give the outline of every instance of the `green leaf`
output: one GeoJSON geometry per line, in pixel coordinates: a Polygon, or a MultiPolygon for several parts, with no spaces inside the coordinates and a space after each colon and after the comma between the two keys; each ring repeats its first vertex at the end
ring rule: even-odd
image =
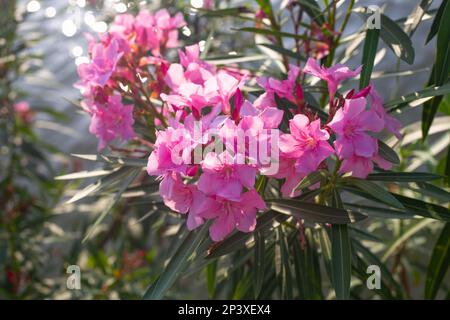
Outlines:
{"type": "Polygon", "coordinates": [[[351,272],[351,249],[347,226],[345,225],[332,225],[331,239],[332,247],[332,280],[336,295],[337,300],[349,299],[351,272]]]}
{"type": "Polygon", "coordinates": [[[405,206],[408,211],[411,211],[421,216],[438,220],[450,221],[450,210],[442,206],[411,198],[397,194],[391,193],[398,200],[405,206]]]}
{"type": "Polygon", "coordinates": [[[211,18],[222,17],[226,17],[245,18],[242,16],[240,16],[240,14],[245,13],[249,13],[250,11],[248,8],[244,7],[230,7],[232,8],[217,9],[211,10],[207,10],[199,8],[196,8],[196,10],[199,10],[202,16],[204,17],[211,18]]]}
{"type": "MultiPolygon", "coordinates": [[[[220,242],[215,244],[209,251],[207,258],[211,259],[219,257],[227,254],[237,250],[241,248],[246,245],[246,244],[252,236],[252,233],[236,232],[224,240],[220,242]]],[[[288,216],[280,214],[274,211],[269,211],[262,214],[257,219],[257,223],[254,232],[267,230],[271,228],[274,220],[282,222],[288,219],[288,216]]],[[[318,194],[319,190],[315,190],[303,193],[298,199],[309,200],[313,198],[318,194]]]]}
{"type": "Polygon", "coordinates": [[[392,243],[388,248],[384,254],[382,258],[382,262],[386,262],[389,257],[398,251],[401,246],[408,240],[413,236],[415,235],[424,228],[434,222],[436,222],[430,219],[421,219],[407,227],[403,234],[395,240],[392,243]]]}
{"type": "Polygon", "coordinates": [[[189,232],[187,236],[180,245],[168,264],[162,273],[158,278],[146,291],[143,298],[149,300],[159,300],[163,298],[166,292],[173,284],[186,266],[190,257],[203,240],[207,234],[209,226],[209,223],[205,223],[202,227],[194,231],[189,232]]]}
{"type": "Polygon", "coordinates": [[[65,203],[67,204],[73,203],[82,199],[90,195],[93,195],[118,182],[125,177],[135,170],[135,169],[127,167],[123,167],[101,178],[94,183],[90,184],[78,192],[65,203]]]}
{"type": "Polygon", "coordinates": [[[327,230],[323,226],[319,231],[319,238],[321,251],[325,267],[329,277],[330,281],[332,281],[332,252],[331,243],[327,230]]]}
{"type": "Polygon", "coordinates": [[[208,264],[206,268],[206,272],[207,284],[208,294],[210,298],[213,298],[215,291],[216,278],[217,266],[217,260],[214,260],[208,264]]]}
{"type": "Polygon", "coordinates": [[[443,0],[436,14],[431,27],[428,35],[426,40],[426,44],[436,35],[439,29],[440,23],[441,25],[441,20],[445,7],[447,1],[443,0]]]}
{"type": "Polygon", "coordinates": [[[427,271],[425,286],[425,299],[435,299],[440,286],[450,266],[450,223],[446,223],[434,247],[427,271]]]}
{"type": "Polygon", "coordinates": [[[381,157],[386,160],[394,164],[400,164],[400,160],[396,152],[386,144],[380,140],[378,140],[378,152],[381,157]]]}
{"type": "MultiPolygon", "coordinates": [[[[439,28],[437,32],[437,43],[435,63],[429,80],[428,85],[432,85],[433,84],[439,86],[444,84],[448,79],[450,71],[450,44],[449,40],[450,36],[450,4],[447,0],[445,7],[443,3],[440,7],[444,7],[442,13],[439,9],[441,15],[440,19],[439,28]]],[[[422,128],[423,140],[427,137],[428,133],[443,97],[442,96],[438,96],[429,101],[424,104],[422,116],[422,128]]]]}
{"type": "Polygon", "coordinates": [[[248,32],[265,35],[280,37],[285,37],[297,39],[307,40],[321,42],[323,41],[316,39],[303,35],[301,35],[290,33],[268,29],[251,27],[243,27],[245,28],[233,29],[234,30],[244,32],[248,32]]]}
{"type": "Polygon", "coordinates": [[[450,145],[447,149],[446,163],[445,166],[445,173],[447,176],[447,185],[450,185],[450,145]]]}
{"type": "Polygon", "coordinates": [[[254,271],[254,295],[255,299],[257,299],[261,291],[264,279],[265,263],[265,240],[264,236],[261,232],[257,231],[255,234],[255,248],[254,257],[255,263],[253,273],[254,271]]]}
{"type": "Polygon", "coordinates": [[[389,112],[399,109],[407,105],[407,103],[417,100],[438,96],[450,93],[450,81],[440,86],[431,86],[419,91],[413,92],[393,100],[386,103],[385,104],[386,107],[390,107],[389,112]],[[398,105],[402,105],[401,107],[397,107],[398,105]]]}
{"type": "Polygon", "coordinates": [[[111,164],[117,164],[125,166],[140,167],[146,167],[147,165],[147,158],[127,158],[107,155],[97,154],[71,154],[72,156],[86,160],[99,162],[103,162],[111,164]]]}
{"type": "MultiPolygon", "coordinates": [[[[391,193],[396,199],[402,203],[406,210],[399,212],[404,212],[408,214],[416,215],[437,220],[450,221],[450,210],[442,206],[430,203],[400,195],[399,194],[391,193]]],[[[341,188],[352,193],[373,201],[378,201],[378,199],[371,194],[360,189],[349,186],[342,186],[341,188]]],[[[357,205],[352,204],[347,204],[347,206],[353,207],[357,205]]],[[[389,210],[385,212],[397,212],[395,211],[389,210]]],[[[358,205],[358,206],[362,208],[366,206],[358,205]]],[[[379,209],[387,210],[383,208],[379,209]]]]}
{"type": "MultiPolygon", "coordinates": [[[[246,244],[252,236],[252,233],[236,232],[230,236],[222,241],[213,245],[213,246],[209,251],[207,258],[210,259],[219,257],[235,251],[241,248],[246,245],[246,244]]],[[[268,211],[260,216],[257,221],[255,232],[266,229],[271,227],[274,219],[280,219],[285,220],[288,218],[274,211],[268,211]]]]}
{"type": "Polygon", "coordinates": [[[300,181],[300,183],[296,186],[295,191],[302,190],[302,189],[307,188],[319,182],[324,178],[327,176],[327,172],[324,170],[318,170],[308,175],[300,181]]]}
{"type": "Polygon", "coordinates": [[[356,211],[371,217],[375,217],[387,219],[410,219],[414,217],[415,213],[410,213],[406,211],[395,210],[387,208],[364,205],[352,203],[345,203],[345,207],[347,207],[356,210],[356,211]]]}
{"type": "Polygon", "coordinates": [[[273,44],[262,43],[260,44],[255,44],[258,45],[263,46],[275,51],[283,55],[293,58],[297,60],[306,61],[306,58],[300,53],[295,52],[292,50],[287,49],[273,44]]]}
{"type": "Polygon", "coordinates": [[[64,175],[57,176],[53,179],[58,180],[69,180],[82,179],[86,178],[102,176],[110,174],[117,170],[95,170],[93,171],[84,171],[76,172],[64,175]]]}
{"type": "Polygon", "coordinates": [[[385,15],[381,13],[381,30],[380,35],[382,39],[394,53],[396,56],[409,64],[413,64],[415,55],[411,40],[409,37],[398,24],[385,15]]]}
{"type": "Polygon", "coordinates": [[[413,182],[428,181],[432,180],[441,179],[442,176],[430,173],[422,172],[395,172],[385,171],[387,172],[382,172],[369,174],[367,178],[369,180],[379,181],[398,182],[413,182]]]}
{"type": "Polygon", "coordinates": [[[437,35],[436,53],[435,72],[435,85],[441,85],[446,82],[449,76],[450,70],[450,10],[450,2],[446,0],[446,3],[439,26],[439,29],[437,35]]]}
{"type": "Polygon", "coordinates": [[[109,213],[113,207],[117,204],[120,199],[122,194],[135,179],[141,171],[137,169],[132,169],[128,176],[125,177],[119,189],[116,193],[113,198],[109,203],[107,207],[100,215],[89,229],[86,234],[82,241],[83,242],[84,242],[90,238],[90,237],[98,226],[104,219],[109,213]]]}
{"type": "Polygon", "coordinates": [[[359,87],[361,89],[369,85],[372,72],[374,64],[375,57],[377,52],[377,48],[379,39],[380,31],[379,29],[370,29],[366,31],[366,36],[363,50],[362,65],[362,70],[360,78],[360,83],[359,87]]]}
{"type": "MultiPolygon", "coordinates": [[[[388,295],[391,295],[390,299],[394,298],[401,299],[403,296],[402,292],[402,288],[398,282],[394,278],[392,273],[386,265],[370,250],[365,247],[358,241],[352,239],[352,245],[355,250],[362,255],[364,261],[371,265],[375,265],[379,266],[382,275],[381,279],[382,283],[382,291],[388,290],[388,295]],[[395,292],[395,296],[392,297],[391,291],[395,292]]],[[[367,278],[367,274],[365,274],[365,278],[367,278]]]]}
{"type": "Polygon", "coordinates": [[[300,299],[312,300],[311,299],[317,300],[323,298],[321,289],[322,285],[318,255],[315,249],[311,229],[302,229],[304,241],[301,247],[299,238],[300,238],[299,234],[296,234],[292,245],[293,247],[294,265],[297,284],[299,291],[300,299]]]}
{"type": "Polygon", "coordinates": [[[450,202],[450,192],[447,191],[435,185],[429,183],[423,182],[414,183],[416,184],[418,189],[411,187],[409,188],[420,193],[434,198],[442,202],[442,203],[446,203],[450,202]]]}
{"type": "Polygon", "coordinates": [[[367,218],[364,215],[348,210],[340,208],[335,208],[302,201],[290,199],[271,199],[267,200],[267,204],[272,210],[289,215],[295,216],[299,219],[303,219],[319,223],[324,223],[343,224],[352,223],[367,218]]]}
{"type": "Polygon", "coordinates": [[[358,179],[354,178],[344,178],[343,181],[347,182],[370,194],[377,199],[384,203],[399,209],[404,209],[404,207],[401,202],[400,202],[386,190],[378,185],[367,180],[358,179]]]}
{"type": "Polygon", "coordinates": [[[284,299],[292,300],[293,298],[292,276],[290,268],[289,257],[289,253],[287,249],[286,239],[284,231],[282,233],[283,227],[280,225],[277,230],[277,236],[276,251],[278,248],[279,252],[280,266],[279,275],[278,273],[280,284],[281,292],[280,296],[284,299]]]}
{"type": "Polygon", "coordinates": [[[429,8],[433,1],[434,0],[422,0],[415,8],[412,12],[407,18],[406,21],[409,23],[405,25],[405,32],[409,34],[410,38],[414,34],[421,21],[422,21],[424,16],[427,12],[429,8]]]}
{"type": "Polygon", "coordinates": [[[427,137],[432,124],[435,117],[443,100],[443,96],[436,96],[429,100],[425,102],[424,102],[423,106],[422,115],[422,140],[424,141],[427,137]]]}
{"type": "Polygon", "coordinates": [[[310,18],[314,20],[318,25],[320,28],[325,22],[325,18],[322,10],[317,3],[317,1],[313,0],[297,0],[297,2],[304,11],[308,14],[310,18]]]}

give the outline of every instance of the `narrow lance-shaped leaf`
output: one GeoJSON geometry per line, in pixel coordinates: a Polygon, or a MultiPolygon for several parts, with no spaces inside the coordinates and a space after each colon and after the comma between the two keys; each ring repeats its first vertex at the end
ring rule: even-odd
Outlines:
{"type": "MultiPolygon", "coordinates": [[[[448,79],[450,71],[450,40],[449,42],[450,34],[450,2],[447,1],[443,9],[437,34],[436,60],[428,83],[429,86],[433,84],[439,86],[444,84],[448,79]]],[[[426,138],[443,97],[441,96],[437,96],[424,104],[422,115],[422,134],[424,140],[426,138]]]]}
{"type": "Polygon", "coordinates": [[[380,31],[379,29],[370,29],[366,31],[366,36],[364,44],[362,62],[362,71],[360,77],[360,89],[361,89],[369,85],[372,72],[378,44],[380,31]]]}
{"type": "Polygon", "coordinates": [[[426,44],[430,41],[432,40],[437,33],[438,32],[445,6],[448,1],[444,0],[442,0],[441,4],[436,14],[431,27],[428,35],[426,40],[426,44]]]}
{"type": "Polygon", "coordinates": [[[400,160],[396,152],[386,144],[383,142],[379,140],[378,143],[378,152],[381,157],[386,160],[394,164],[399,164],[400,162],[400,160]]]}
{"type": "Polygon", "coordinates": [[[265,239],[263,233],[259,232],[255,232],[255,246],[254,251],[255,249],[254,256],[255,261],[254,270],[254,283],[253,285],[254,289],[254,293],[255,299],[257,299],[261,291],[264,279],[265,263],[265,239]]]}
{"type": "Polygon", "coordinates": [[[313,0],[297,0],[298,3],[305,12],[320,26],[322,26],[325,21],[325,20],[322,9],[318,5],[317,1],[313,0]]]}
{"type": "Polygon", "coordinates": [[[422,0],[414,9],[411,14],[407,17],[406,21],[410,22],[405,26],[405,32],[411,37],[412,37],[423,18],[425,14],[430,6],[432,4],[433,0],[422,0]]]}
{"type": "Polygon", "coordinates": [[[446,0],[446,4],[441,19],[437,36],[436,58],[435,69],[435,84],[440,85],[444,84],[447,80],[449,76],[450,68],[450,8],[450,2],[446,0]]]}
{"type": "Polygon", "coordinates": [[[85,242],[93,233],[98,226],[109,213],[113,207],[117,204],[121,197],[123,193],[134,180],[140,172],[140,170],[138,169],[134,169],[124,180],[118,191],[117,191],[112,200],[107,206],[94,223],[87,232],[87,233],[81,242],[85,242]]]}
{"type": "Polygon", "coordinates": [[[389,108],[389,112],[394,112],[392,111],[398,110],[405,107],[410,102],[427,98],[448,94],[450,93],[450,81],[440,86],[430,86],[422,90],[410,93],[393,100],[386,103],[385,102],[385,106],[389,108]]]}
{"type": "Polygon", "coordinates": [[[207,265],[206,270],[207,286],[208,294],[210,298],[213,298],[215,291],[216,280],[217,264],[217,260],[214,260],[207,265]]]}
{"type": "Polygon", "coordinates": [[[285,55],[294,59],[304,61],[307,59],[300,53],[295,52],[292,50],[281,47],[277,45],[264,43],[260,43],[262,44],[257,44],[268,48],[273,50],[283,55],[285,55]]]}
{"type": "Polygon", "coordinates": [[[383,188],[374,183],[367,180],[358,179],[354,178],[345,178],[345,182],[349,183],[365,191],[370,194],[377,199],[389,205],[400,209],[404,209],[404,207],[401,202],[400,202],[393,196],[383,188]]]}
{"type": "Polygon", "coordinates": [[[424,172],[395,172],[387,171],[383,172],[369,174],[367,178],[369,180],[379,181],[398,182],[410,182],[429,181],[443,178],[442,176],[430,173],[424,172]]]}
{"type": "MultiPolygon", "coordinates": [[[[350,291],[351,269],[351,245],[347,225],[337,225],[333,224],[331,232],[332,256],[332,280],[337,299],[341,300],[349,298],[350,291]]],[[[333,194],[333,204],[339,207],[342,207],[342,202],[336,189],[333,194]]]]}
{"type": "Polygon", "coordinates": [[[410,225],[401,236],[393,241],[384,254],[382,258],[382,262],[386,262],[388,258],[398,251],[399,248],[409,239],[430,224],[434,222],[433,220],[429,219],[422,219],[410,225]]]}
{"type": "Polygon", "coordinates": [[[336,208],[292,199],[274,199],[266,201],[272,210],[297,217],[297,218],[319,223],[324,223],[343,224],[352,223],[366,218],[364,215],[348,210],[340,208],[336,208]]]}
{"type": "Polygon", "coordinates": [[[324,170],[318,170],[308,175],[300,181],[300,183],[296,186],[295,190],[301,190],[305,188],[307,188],[319,182],[324,178],[327,176],[327,172],[324,170]]]}
{"type": "Polygon", "coordinates": [[[164,297],[165,292],[171,287],[185,267],[186,267],[188,260],[196,249],[204,239],[208,231],[209,223],[206,223],[197,230],[189,232],[187,236],[178,248],[178,249],[163,272],[158,278],[147,290],[143,298],[150,300],[158,300],[164,297]]]}
{"type": "Polygon", "coordinates": [[[433,251],[427,271],[425,286],[425,298],[428,299],[435,299],[435,298],[445,276],[445,275],[450,267],[450,223],[446,223],[434,247],[433,251]]]}
{"type": "Polygon", "coordinates": [[[319,42],[323,42],[323,41],[303,35],[296,34],[285,32],[268,29],[251,27],[243,27],[245,28],[234,29],[237,31],[245,32],[249,32],[258,34],[269,35],[279,37],[286,37],[290,38],[307,40],[319,42]]]}
{"type": "Polygon", "coordinates": [[[397,57],[410,64],[414,63],[414,57],[415,55],[411,40],[398,24],[385,15],[381,13],[381,31],[380,35],[382,39],[394,53],[397,57]]]}

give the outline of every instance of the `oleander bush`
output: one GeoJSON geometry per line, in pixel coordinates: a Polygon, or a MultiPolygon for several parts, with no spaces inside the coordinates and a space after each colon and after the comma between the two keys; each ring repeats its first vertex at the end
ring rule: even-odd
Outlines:
{"type": "Polygon", "coordinates": [[[0,266],[6,270],[1,297],[163,299],[201,298],[254,299],[449,299],[448,272],[450,261],[450,174],[449,137],[450,5],[447,1],[418,1],[413,11],[402,19],[390,17],[389,6],[360,6],[357,1],[311,0],[283,1],[200,1],[144,4],[130,2],[115,13],[108,12],[108,2],[89,1],[90,10],[106,11],[107,31],[86,33],[83,45],[89,54],[77,67],[78,80],[73,86],[80,91],[80,100],[72,104],[90,121],[88,130],[98,141],[97,149],[88,154],[73,150],[72,158],[90,169],[55,174],[45,154],[56,151],[40,141],[32,129],[34,112],[13,89],[14,77],[20,76],[20,40],[16,38],[13,11],[3,18],[11,22],[0,66],[2,77],[2,136],[6,137],[2,155],[1,193],[3,259],[0,266]],[[43,277],[36,272],[50,250],[39,237],[48,238],[48,228],[59,234],[61,258],[56,275],[43,277]],[[429,57],[428,80],[419,90],[403,92],[399,83],[417,82],[422,71],[414,63],[431,45],[435,56],[429,57]],[[77,265],[81,271],[81,290],[65,289],[66,266],[77,265]],[[378,63],[383,59],[396,60],[397,70],[383,70],[378,63]],[[426,24],[426,43],[418,43],[413,35],[426,24]],[[59,220],[61,211],[73,213],[71,219],[59,220]],[[398,90],[387,90],[391,84],[398,90]]]}

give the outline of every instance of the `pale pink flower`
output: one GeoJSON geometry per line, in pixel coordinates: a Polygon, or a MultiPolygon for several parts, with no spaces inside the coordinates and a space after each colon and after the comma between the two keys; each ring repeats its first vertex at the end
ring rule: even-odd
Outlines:
{"type": "Polygon", "coordinates": [[[349,78],[356,77],[361,71],[361,67],[359,67],[353,71],[344,65],[340,64],[337,64],[329,68],[323,67],[319,65],[317,61],[312,58],[309,58],[303,70],[304,73],[307,73],[319,78],[327,82],[330,100],[333,100],[339,84],[344,80],[349,78]]]}
{"type": "Polygon", "coordinates": [[[94,105],[91,109],[92,116],[89,131],[94,134],[99,138],[99,149],[103,149],[109,141],[119,137],[123,140],[127,140],[135,136],[135,134],[132,126],[134,122],[133,115],[133,105],[124,105],[122,104],[120,95],[113,95],[108,97],[108,102],[104,105],[94,105]]]}
{"type": "Polygon", "coordinates": [[[211,239],[214,241],[221,241],[236,228],[237,229],[242,232],[253,232],[256,226],[256,214],[258,210],[266,209],[264,201],[261,197],[255,190],[251,190],[242,194],[239,200],[233,201],[218,197],[216,197],[216,203],[211,206],[209,210],[204,210],[202,216],[207,219],[215,219],[209,230],[211,239]]]}
{"type": "Polygon", "coordinates": [[[199,190],[210,196],[214,195],[231,200],[236,200],[240,198],[243,188],[253,189],[257,173],[257,169],[246,164],[238,164],[236,157],[233,157],[226,151],[218,155],[212,152],[208,153],[202,163],[202,168],[203,172],[199,179],[198,184],[199,190]]]}
{"type": "Polygon", "coordinates": [[[336,134],[337,138],[334,143],[337,153],[340,158],[348,158],[354,155],[364,157],[372,157],[377,153],[378,149],[377,140],[369,135],[367,131],[376,132],[381,131],[384,125],[383,121],[376,115],[374,111],[369,110],[365,110],[366,103],[366,99],[361,97],[354,99],[346,99],[343,107],[337,111],[332,120],[328,125],[336,134]]]}
{"type": "Polygon", "coordinates": [[[267,175],[265,168],[260,169],[261,174],[278,179],[285,179],[283,184],[280,190],[283,197],[287,198],[294,197],[300,195],[301,191],[296,191],[295,189],[300,182],[305,176],[304,172],[303,174],[296,171],[296,165],[297,159],[293,158],[289,158],[282,155],[280,155],[278,162],[278,173],[274,174],[267,175]]]}
{"type": "Polygon", "coordinates": [[[22,102],[18,102],[13,105],[14,111],[22,121],[26,124],[28,124],[32,122],[34,117],[34,114],[30,107],[28,102],[24,101],[20,101],[22,102]]]}
{"type": "Polygon", "coordinates": [[[293,102],[295,102],[295,97],[294,93],[296,85],[296,81],[300,73],[300,68],[294,65],[289,66],[288,76],[286,80],[278,80],[274,78],[263,77],[259,77],[257,80],[258,84],[265,89],[267,93],[273,93],[277,94],[280,98],[284,98],[293,102]]]}
{"type": "Polygon", "coordinates": [[[401,127],[401,123],[396,119],[388,114],[383,106],[382,99],[376,90],[373,84],[370,87],[369,95],[371,102],[371,109],[381,118],[384,123],[384,128],[388,131],[393,134],[399,139],[402,137],[400,131],[401,127]]]}
{"type": "Polygon", "coordinates": [[[185,174],[191,161],[191,155],[193,147],[191,143],[192,139],[188,136],[187,137],[188,131],[181,124],[179,128],[168,127],[166,130],[157,132],[157,138],[154,146],[155,148],[149,156],[147,167],[147,173],[150,175],[162,175],[170,171],[178,172],[185,174]]]}
{"type": "Polygon", "coordinates": [[[305,115],[297,114],[289,123],[291,133],[282,135],[280,138],[280,149],[283,154],[288,157],[297,159],[295,166],[298,173],[308,174],[317,169],[320,163],[332,154],[334,150],[327,141],[331,137],[327,131],[320,128],[320,119],[315,120],[310,123],[309,119],[305,115]]]}
{"type": "Polygon", "coordinates": [[[198,190],[196,185],[183,183],[181,176],[175,173],[171,173],[164,176],[164,177],[160,184],[160,194],[166,206],[176,212],[183,214],[188,213],[187,224],[188,229],[192,230],[204,223],[202,215],[205,210],[208,210],[214,206],[215,202],[212,198],[208,197],[198,190]]]}
{"type": "Polygon", "coordinates": [[[392,168],[392,164],[377,154],[372,157],[364,157],[353,155],[343,160],[341,167],[339,171],[342,173],[348,172],[352,174],[352,176],[359,178],[364,179],[372,172],[373,168],[373,162],[383,169],[388,170],[392,168]]]}
{"type": "Polygon", "coordinates": [[[162,9],[157,11],[154,15],[146,10],[141,10],[135,20],[136,42],[143,47],[151,50],[153,55],[161,55],[161,48],[173,48],[178,46],[178,29],[185,25],[184,19],[181,13],[177,13],[174,17],[171,17],[169,12],[165,9],[162,9]]]}
{"type": "Polygon", "coordinates": [[[116,68],[116,64],[120,59],[123,53],[119,52],[119,46],[117,41],[114,37],[106,47],[103,43],[94,44],[92,48],[92,55],[90,63],[84,64],[80,64],[78,67],[78,73],[83,84],[90,84],[103,87],[107,82],[116,68]]]}
{"type": "Polygon", "coordinates": [[[260,118],[264,124],[264,129],[278,128],[278,127],[282,120],[284,111],[274,107],[267,107],[261,110],[257,108],[248,101],[246,99],[242,105],[240,112],[241,117],[248,116],[256,116],[260,118]]]}

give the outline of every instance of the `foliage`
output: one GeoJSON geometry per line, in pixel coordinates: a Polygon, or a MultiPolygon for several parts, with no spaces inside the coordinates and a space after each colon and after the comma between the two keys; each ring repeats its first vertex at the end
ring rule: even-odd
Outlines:
{"type": "MultiPolygon", "coordinates": [[[[377,163],[369,174],[361,177],[343,169],[343,159],[334,154],[296,182],[291,198],[282,195],[282,185],[290,178],[268,176],[258,173],[254,189],[264,200],[267,208],[258,211],[254,230],[234,230],[218,241],[212,241],[207,229],[215,222],[205,218],[205,224],[197,228],[185,227],[187,212],[171,206],[159,189],[160,179],[147,174],[151,163],[147,158],[158,148],[156,131],[165,132],[175,114],[164,97],[168,89],[164,75],[169,65],[177,61],[175,49],[167,46],[142,48],[123,58],[116,55],[114,65],[132,72],[124,76],[114,69],[105,90],[93,100],[120,94],[122,107],[133,105],[133,138],[127,134],[127,128],[116,128],[114,137],[128,142],[115,143],[97,127],[92,132],[100,138],[101,152],[94,154],[73,154],[96,168],[57,176],[58,183],[47,185],[34,206],[38,221],[46,221],[60,194],[60,181],[70,180],[65,189],[66,204],[58,206],[79,212],[84,204],[94,209],[95,217],[70,228],[83,231],[71,240],[67,264],[81,264],[83,272],[83,290],[72,294],[71,298],[177,298],[282,299],[368,299],[449,298],[450,292],[446,282],[450,260],[449,239],[450,203],[449,85],[448,24],[450,20],[448,2],[443,0],[437,10],[430,9],[430,1],[419,1],[412,13],[404,19],[389,18],[387,10],[381,17],[381,30],[367,29],[365,22],[369,14],[366,8],[355,8],[355,2],[297,0],[281,7],[266,0],[235,6],[234,2],[211,2],[210,7],[169,6],[171,14],[182,11],[189,32],[179,33],[179,46],[184,47],[203,41],[200,58],[220,71],[239,70],[249,72],[251,80],[228,98],[231,114],[245,97],[253,101],[269,90],[255,81],[253,75],[285,80],[282,85],[288,87],[291,66],[305,66],[311,56],[326,68],[351,60],[362,66],[360,79],[350,79],[332,93],[324,81],[315,81],[301,73],[294,83],[303,89],[294,91],[295,99],[278,94],[275,98],[276,107],[285,113],[279,124],[282,132],[288,133],[289,122],[299,111],[327,124],[339,110],[338,101],[355,95],[354,85],[362,91],[377,80],[392,77],[402,80],[401,72],[377,71],[377,57],[383,49],[415,76],[414,60],[421,55],[422,46],[410,40],[418,26],[431,14],[433,21],[427,42],[436,37],[436,54],[428,82],[417,92],[402,92],[390,100],[381,92],[385,111],[399,119],[409,116],[416,106],[422,108],[422,120],[402,126],[398,140],[385,132],[377,135],[377,155],[394,166],[388,170],[377,163]],[[366,285],[369,265],[379,266],[382,274],[380,290],[369,290],[366,285]],[[347,36],[350,19],[364,23],[357,32],[347,36]],[[165,61],[147,61],[145,57],[157,57],[161,52],[165,61]]],[[[10,94],[1,96],[10,120],[1,122],[8,138],[6,156],[17,170],[5,170],[9,174],[24,174],[26,178],[41,184],[47,180],[40,177],[32,180],[21,167],[24,158],[44,162],[45,156],[36,157],[36,138],[11,110],[15,99],[10,94]],[[32,151],[17,145],[13,134],[32,141],[32,151]]],[[[8,222],[2,214],[3,242],[8,246],[6,259],[0,259],[0,265],[23,273],[22,264],[14,259],[25,249],[10,247],[20,242],[15,236],[30,238],[29,230],[39,235],[43,230],[20,216],[8,222]]],[[[0,204],[16,207],[31,197],[26,192],[16,188],[12,193],[17,200],[0,204]]],[[[85,91],[80,107],[93,118],[98,115],[85,91]]],[[[2,179],[2,195],[11,195],[11,184],[19,180],[13,176],[2,179]]],[[[14,73],[20,65],[6,63],[0,69],[14,73]]],[[[6,297],[35,297],[8,289],[6,297]]],[[[2,81],[2,92],[13,92],[12,81],[2,81]]],[[[92,74],[79,72],[83,80],[92,74]]],[[[189,184],[198,177],[194,174],[188,178],[189,184]]],[[[131,6],[133,13],[138,15],[138,6],[131,6]]],[[[102,100],[106,107],[114,102],[102,100]]]]}

